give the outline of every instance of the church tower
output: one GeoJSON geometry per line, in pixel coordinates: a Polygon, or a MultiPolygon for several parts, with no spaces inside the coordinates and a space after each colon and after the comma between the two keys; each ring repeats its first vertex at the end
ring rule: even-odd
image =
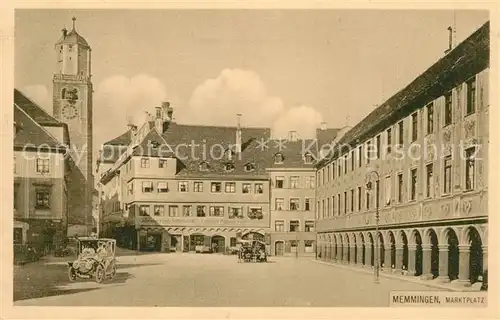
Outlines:
{"type": "MultiPolygon", "coordinates": [[[[80,189],[84,194],[80,201],[81,214],[87,215],[86,211],[92,208],[93,175],[92,166],[93,162],[92,125],[93,111],[92,113],[93,90],[91,79],[91,48],[85,39],[76,32],[76,18],[73,17],[72,30],[68,32],[66,28],[62,28],[62,35],[55,45],[56,57],[56,68],[53,78],[53,112],[55,118],[67,124],[69,133],[71,154],[73,162],[81,173],[80,189]],[[82,202],[86,203],[82,207],[82,202]]],[[[91,223],[86,217],[85,224],[91,223]]]]}
{"type": "Polygon", "coordinates": [[[93,90],[91,80],[91,49],[86,40],[77,33],[75,27],[76,18],[73,18],[73,29],[68,33],[67,29],[62,29],[62,35],[55,45],[56,55],[57,53],[56,71],[53,78],[53,107],[54,117],[63,122],[67,123],[69,131],[72,152],[75,153],[73,158],[85,177],[92,174],[92,100],[93,90]]]}

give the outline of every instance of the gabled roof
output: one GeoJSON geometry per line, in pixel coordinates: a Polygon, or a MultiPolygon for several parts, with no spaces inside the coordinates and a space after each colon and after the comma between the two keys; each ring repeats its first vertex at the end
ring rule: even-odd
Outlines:
{"type": "Polygon", "coordinates": [[[156,129],[152,128],[150,131],[138,145],[131,154],[134,156],[138,156],[147,155],[150,157],[170,157],[174,156],[173,149],[170,149],[167,145],[161,134],[158,133],[156,129]]]}
{"type": "Polygon", "coordinates": [[[108,145],[104,144],[101,149],[101,152],[98,157],[97,161],[100,163],[115,163],[122,154],[127,150],[128,146],[118,145],[108,145]]]}
{"type": "Polygon", "coordinates": [[[65,124],[56,119],[35,103],[20,91],[18,89],[14,89],[14,104],[21,108],[25,112],[31,117],[34,121],[43,126],[63,126],[65,124]]]}
{"type": "MultiPolygon", "coordinates": [[[[489,21],[480,28],[446,55],[439,60],[403,89],[398,92],[373,111],[341,138],[338,144],[353,147],[378,133],[392,124],[397,122],[441,95],[489,66],[489,32],[489,21]]],[[[337,148],[333,154],[316,165],[320,167],[341,155],[349,148],[341,151],[337,148]]]]}
{"type": "Polygon", "coordinates": [[[323,145],[332,143],[337,134],[340,130],[341,129],[335,128],[330,128],[322,129],[318,128],[317,130],[316,128],[316,137],[318,141],[319,145],[323,145]]]}
{"type": "Polygon", "coordinates": [[[132,130],[130,129],[128,130],[119,136],[111,140],[104,143],[106,145],[116,145],[127,146],[131,143],[132,139],[131,140],[132,134],[132,130]]]}
{"type": "Polygon", "coordinates": [[[32,118],[21,108],[18,105],[14,104],[14,119],[17,132],[14,137],[14,148],[22,148],[29,146],[37,147],[43,145],[49,146],[51,148],[59,148],[61,152],[65,151],[65,147],[54,137],[49,133],[32,118]]]}
{"type": "Polygon", "coordinates": [[[257,176],[266,174],[265,170],[267,166],[266,161],[266,156],[267,151],[262,151],[259,147],[259,141],[267,141],[270,137],[270,128],[241,128],[242,138],[241,155],[233,154],[230,160],[227,156],[227,150],[231,149],[236,144],[236,127],[184,125],[171,123],[167,129],[162,135],[170,148],[175,151],[182,164],[178,174],[182,176],[196,175],[211,176],[257,176]],[[249,162],[255,163],[255,167],[253,171],[245,171],[244,165],[249,162]],[[204,162],[208,163],[208,171],[204,171],[200,170],[200,164],[204,162]],[[234,169],[227,171],[225,168],[228,163],[234,164],[234,169]]]}

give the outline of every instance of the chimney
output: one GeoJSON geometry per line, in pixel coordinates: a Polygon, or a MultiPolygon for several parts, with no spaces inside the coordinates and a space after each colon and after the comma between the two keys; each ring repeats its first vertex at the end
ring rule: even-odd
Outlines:
{"type": "Polygon", "coordinates": [[[289,131],[289,139],[287,140],[292,141],[297,141],[297,132],[295,131],[289,131]]]}
{"type": "Polygon", "coordinates": [[[241,126],[240,121],[242,114],[237,114],[237,120],[236,139],[236,153],[241,153],[242,141],[242,137],[241,126]]]}
{"type": "Polygon", "coordinates": [[[68,29],[64,28],[60,31],[62,31],[63,38],[66,38],[67,34],[67,30],[68,29]]]}
{"type": "Polygon", "coordinates": [[[447,29],[449,32],[449,45],[447,50],[445,50],[445,54],[449,53],[452,49],[453,43],[453,29],[450,25],[447,29]]]}
{"type": "Polygon", "coordinates": [[[326,130],[327,128],[327,123],[325,122],[321,122],[320,129],[322,130],[326,130]]]}
{"type": "Polygon", "coordinates": [[[173,109],[170,105],[170,102],[162,102],[163,118],[168,117],[168,120],[172,120],[173,113],[173,109]]]}
{"type": "Polygon", "coordinates": [[[173,108],[170,106],[170,102],[162,102],[161,107],[161,128],[160,132],[164,133],[168,130],[169,124],[174,121],[172,121],[173,112],[173,108]]]}
{"type": "Polygon", "coordinates": [[[137,131],[137,126],[133,124],[132,119],[131,117],[127,117],[127,126],[131,132],[132,133],[132,137],[135,136],[135,135],[137,131]]]}

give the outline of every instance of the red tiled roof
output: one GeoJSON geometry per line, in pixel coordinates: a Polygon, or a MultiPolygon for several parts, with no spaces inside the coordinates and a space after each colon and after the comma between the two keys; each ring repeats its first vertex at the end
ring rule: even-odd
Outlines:
{"type": "MultiPolygon", "coordinates": [[[[402,90],[398,92],[373,111],[349,131],[339,140],[339,145],[349,145],[353,146],[373,136],[391,124],[395,123],[443,94],[465,80],[483,70],[489,66],[489,21],[480,28],[446,55],[434,64],[402,90]]],[[[332,155],[316,165],[320,167],[344,153],[345,150],[336,150],[332,155]]]]}

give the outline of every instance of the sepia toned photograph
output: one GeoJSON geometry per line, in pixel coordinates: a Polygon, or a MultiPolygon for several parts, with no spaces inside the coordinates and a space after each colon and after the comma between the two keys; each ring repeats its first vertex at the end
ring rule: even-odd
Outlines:
{"type": "Polygon", "coordinates": [[[3,91],[13,95],[13,181],[2,181],[12,187],[12,272],[12,302],[14,307],[182,307],[231,308],[250,307],[369,308],[405,307],[488,308],[488,254],[490,122],[490,11],[482,10],[256,9],[49,9],[17,8],[14,12],[14,88],[3,91]]]}

